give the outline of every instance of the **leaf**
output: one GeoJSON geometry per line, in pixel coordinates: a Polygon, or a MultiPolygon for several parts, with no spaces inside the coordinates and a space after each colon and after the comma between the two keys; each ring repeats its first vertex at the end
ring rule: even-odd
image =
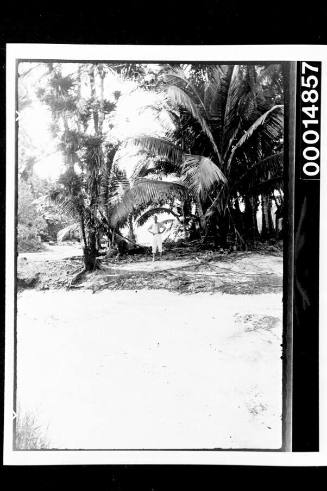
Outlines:
{"type": "Polygon", "coordinates": [[[59,212],[73,219],[79,217],[80,212],[84,207],[82,198],[78,196],[68,196],[64,194],[65,193],[58,190],[51,193],[48,198],[50,203],[55,204],[59,212]]]}
{"type": "Polygon", "coordinates": [[[146,177],[150,175],[155,175],[159,176],[173,174],[180,174],[181,167],[176,165],[172,162],[166,159],[156,158],[151,159],[147,158],[142,160],[141,160],[135,165],[134,170],[132,175],[132,179],[143,177],[146,177]]]}
{"type": "Polygon", "coordinates": [[[221,170],[213,161],[206,157],[198,155],[187,155],[182,168],[182,179],[184,183],[188,188],[191,194],[196,197],[205,199],[209,191],[214,184],[221,183],[226,183],[227,179],[221,170]]]}
{"type": "Polygon", "coordinates": [[[204,103],[197,90],[195,86],[187,76],[183,69],[179,68],[172,68],[169,72],[165,74],[165,79],[166,83],[179,87],[185,90],[189,90],[198,101],[202,107],[205,112],[205,107],[204,103]]]}
{"type": "Polygon", "coordinates": [[[80,227],[79,223],[75,223],[77,222],[74,223],[69,225],[60,230],[59,231],[57,235],[57,240],[60,242],[68,236],[73,232],[80,232],[80,227]]]}
{"type": "Polygon", "coordinates": [[[196,104],[188,94],[182,89],[176,86],[170,86],[167,90],[167,97],[172,100],[175,104],[180,106],[187,110],[200,125],[204,134],[206,135],[211,143],[220,163],[221,163],[221,156],[209,126],[205,118],[196,104]]]}
{"type": "Polygon", "coordinates": [[[152,216],[156,214],[160,214],[165,213],[173,215],[180,223],[180,218],[178,214],[174,212],[171,208],[167,207],[155,207],[145,211],[137,220],[138,224],[141,226],[152,216]]]}
{"type": "MultiPolygon", "coordinates": [[[[236,150],[242,146],[253,134],[259,127],[263,126],[268,118],[273,112],[278,110],[283,111],[284,105],[275,105],[258,118],[244,134],[232,149],[230,156],[227,163],[227,169],[229,169],[234,155],[236,150]]],[[[281,130],[283,118],[279,115],[272,117],[271,123],[267,123],[264,131],[270,138],[275,139],[279,134],[281,130]]]]}
{"type": "Polygon", "coordinates": [[[279,152],[265,158],[254,164],[242,174],[238,180],[234,183],[233,188],[240,187],[244,189],[244,192],[255,191],[260,186],[269,181],[275,180],[279,180],[283,178],[283,162],[284,152],[279,152]]]}
{"type": "Polygon", "coordinates": [[[264,68],[258,76],[254,90],[258,90],[264,84],[268,82],[273,82],[276,77],[278,76],[281,71],[281,65],[279,64],[271,64],[264,68]]]}
{"type": "Polygon", "coordinates": [[[224,125],[223,129],[224,133],[224,141],[229,140],[231,135],[235,130],[235,125],[238,125],[239,119],[237,113],[238,106],[240,102],[241,97],[245,91],[245,86],[241,78],[240,73],[240,65],[234,65],[232,75],[230,81],[226,102],[224,120],[224,125]]]}
{"type": "Polygon", "coordinates": [[[205,91],[205,104],[211,130],[215,138],[216,143],[219,149],[221,154],[223,153],[222,142],[224,134],[224,118],[228,92],[233,71],[233,65],[213,65],[208,67],[208,84],[205,91]]]}
{"type": "Polygon", "coordinates": [[[147,151],[154,156],[159,156],[167,159],[175,163],[182,163],[183,153],[182,149],[166,138],[162,138],[144,135],[139,137],[129,138],[125,143],[129,142],[142,149],[147,151]]]}
{"type": "Polygon", "coordinates": [[[111,216],[111,225],[115,227],[125,222],[131,213],[143,205],[156,201],[171,197],[175,197],[182,200],[187,196],[187,189],[180,183],[154,180],[141,178],[136,180],[132,188],[125,192],[120,201],[113,208],[111,216]]]}

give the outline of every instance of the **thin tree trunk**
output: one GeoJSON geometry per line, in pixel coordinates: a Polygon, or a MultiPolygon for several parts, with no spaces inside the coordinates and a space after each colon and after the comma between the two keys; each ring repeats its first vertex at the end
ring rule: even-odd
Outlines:
{"type": "Polygon", "coordinates": [[[104,65],[98,65],[98,72],[100,76],[100,105],[98,123],[98,127],[99,133],[102,133],[104,118],[104,84],[105,72],[103,66],[104,65]]]}
{"type": "MultiPolygon", "coordinates": [[[[91,92],[91,97],[92,101],[95,101],[96,97],[95,78],[95,69],[94,64],[91,64],[89,71],[89,75],[91,92]]],[[[99,119],[98,112],[95,108],[93,111],[93,117],[95,133],[98,134],[99,130],[99,119]]]]}
{"type": "Polygon", "coordinates": [[[263,194],[261,196],[261,204],[262,218],[262,222],[261,239],[266,240],[269,235],[269,226],[268,211],[268,207],[267,196],[263,194]]]}
{"type": "Polygon", "coordinates": [[[133,219],[132,215],[129,215],[128,220],[128,225],[129,229],[128,236],[131,241],[135,242],[135,237],[133,225],[133,219]]]}
{"type": "Polygon", "coordinates": [[[206,219],[204,214],[203,211],[202,205],[200,199],[198,199],[197,205],[198,217],[199,215],[200,232],[201,236],[206,230],[206,219]]]}
{"type": "Polygon", "coordinates": [[[264,240],[267,238],[267,230],[268,226],[267,219],[268,221],[267,214],[267,203],[265,199],[265,197],[262,193],[261,198],[261,239],[264,240]]]}
{"type": "Polygon", "coordinates": [[[267,197],[267,201],[268,207],[267,205],[268,211],[268,224],[269,234],[270,238],[274,234],[275,230],[274,222],[272,216],[272,199],[271,195],[268,195],[267,197]]]}
{"type": "Polygon", "coordinates": [[[80,226],[82,238],[84,246],[84,248],[87,247],[87,243],[85,230],[84,217],[82,213],[80,216],[80,226]]]}
{"type": "MultiPolygon", "coordinates": [[[[78,96],[78,100],[80,101],[82,96],[81,95],[81,72],[82,74],[81,66],[82,65],[78,64],[77,78],[78,96]]],[[[81,127],[80,118],[77,118],[77,125],[78,133],[81,133],[81,127]]]]}
{"type": "Polygon", "coordinates": [[[96,243],[97,242],[96,237],[96,231],[93,227],[88,229],[88,244],[89,245],[84,248],[84,258],[85,270],[88,271],[93,271],[96,267],[97,250],[96,243]]]}
{"type": "Polygon", "coordinates": [[[244,219],[243,224],[244,235],[247,239],[251,241],[255,240],[255,229],[256,221],[254,221],[255,209],[254,203],[252,198],[245,196],[244,199],[245,210],[243,214],[244,219]]]}
{"type": "Polygon", "coordinates": [[[256,214],[257,216],[257,210],[258,204],[256,198],[252,197],[250,199],[251,203],[252,219],[252,233],[253,241],[255,241],[257,239],[258,235],[258,230],[256,214]]]}

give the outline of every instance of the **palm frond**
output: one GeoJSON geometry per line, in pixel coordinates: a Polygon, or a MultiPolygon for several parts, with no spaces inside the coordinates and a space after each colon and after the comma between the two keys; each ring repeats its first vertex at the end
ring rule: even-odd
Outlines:
{"type": "Polygon", "coordinates": [[[57,240],[60,242],[64,240],[65,240],[65,238],[70,236],[71,233],[76,232],[80,232],[80,224],[77,222],[74,223],[69,225],[60,230],[57,235],[57,240]]]}
{"type": "Polygon", "coordinates": [[[150,158],[146,156],[144,158],[140,158],[136,164],[135,164],[132,175],[132,179],[135,179],[140,177],[144,177],[150,172],[154,170],[154,157],[150,158]]]}
{"type": "Polygon", "coordinates": [[[225,74],[221,66],[218,65],[208,66],[208,82],[206,85],[204,95],[204,101],[207,113],[210,118],[218,119],[221,120],[221,103],[223,98],[222,91],[223,83],[225,74]]]}
{"type": "Polygon", "coordinates": [[[124,194],[130,189],[131,185],[130,181],[126,177],[114,176],[111,180],[109,184],[108,188],[102,188],[103,192],[100,197],[102,198],[102,203],[107,206],[113,206],[119,202],[124,194]]]}
{"type": "Polygon", "coordinates": [[[256,90],[262,87],[262,85],[266,83],[271,81],[272,79],[276,78],[281,71],[281,65],[279,64],[271,64],[264,68],[261,72],[257,77],[256,83],[254,89],[255,90],[256,90]]]}
{"type": "Polygon", "coordinates": [[[235,64],[231,77],[227,95],[224,118],[223,129],[223,145],[230,140],[231,136],[235,131],[235,124],[237,127],[239,123],[238,108],[242,96],[244,96],[246,89],[246,87],[240,73],[240,66],[235,64]]]}
{"type": "Polygon", "coordinates": [[[198,198],[205,198],[213,185],[219,183],[226,183],[227,179],[221,170],[213,161],[206,157],[198,155],[186,155],[182,170],[182,179],[192,195],[198,198]]]}
{"type": "Polygon", "coordinates": [[[179,68],[172,68],[169,72],[165,74],[165,80],[167,84],[175,86],[191,92],[196,98],[204,111],[206,110],[204,103],[198,91],[195,86],[187,76],[183,69],[179,68]]]}
{"type": "Polygon", "coordinates": [[[257,196],[260,194],[267,194],[272,193],[276,190],[282,188],[284,179],[283,180],[283,176],[275,176],[263,181],[257,182],[254,183],[253,186],[249,187],[248,191],[248,195],[257,196]]]}
{"type": "Polygon", "coordinates": [[[134,183],[133,187],[126,192],[124,194],[119,202],[113,207],[111,215],[111,225],[114,227],[120,225],[126,221],[129,215],[143,205],[153,202],[170,198],[175,197],[183,201],[187,195],[187,189],[180,183],[139,178],[134,183]]]}
{"type": "Polygon", "coordinates": [[[60,190],[55,190],[50,193],[48,197],[48,203],[56,206],[58,212],[70,218],[75,219],[79,216],[80,212],[84,209],[84,205],[83,200],[81,196],[69,196],[60,190]]]}
{"type": "Polygon", "coordinates": [[[208,84],[205,93],[205,101],[206,109],[210,123],[210,127],[215,138],[216,142],[221,154],[223,153],[222,142],[223,144],[224,128],[224,120],[226,104],[228,97],[228,93],[233,72],[233,65],[212,65],[208,67],[208,84]]]}
{"type": "Polygon", "coordinates": [[[202,114],[198,106],[194,101],[184,90],[179,87],[175,86],[170,86],[167,90],[167,97],[173,101],[176,105],[181,107],[188,111],[192,116],[199,124],[203,132],[208,138],[212,145],[213,149],[217,156],[220,163],[221,163],[221,156],[212,133],[208,124],[205,118],[202,114]]]}
{"type": "Polygon", "coordinates": [[[162,138],[145,135],[137,137],[131,138],[126,140],[142,150],[146,150],[152,156],[164,158],[177,164],[182,162],[183,152],[181,148],[166,138],[162,138]]]}
{"type": "Polygon", "coordinates": [[[181,170],[181,166],[177,166],[172,162],[168,160],[159,158],[159,159],[152,158],[154,159],[145,159],[138,162],[135,166],[132,176],[132,180],[143,177],[148,177],[149,175],[158,176],[173,174],[179,175],[181,170]]]}
{"type": "Polygon", "coordinates": [[[274,179],[281,179],[283,176],[283,162],[284,152],[279,152],[265,158],[254,164],[244,172],[234,184],[232,188],[239,188],[239,186],[246,187],[246,189],[254,189],[258,185],[269,180],[274,179]]]}
{"type": "Polygon", "coordinates": [[[143,213],[140,216],[137,220],[137,223],[141,226],[152,216],[158,214],[163,214],[165,213],[173,215],[180,223],[180,218],[178,214],[173,210],[171,208],[165,207],[154,207],[156,208],[151,208],[147,210],[143,213]]]}
{"type": "Polygon", "coordinates": [[[236,150],[242,146],[253,134],[257,129],[265,125],[264,131],[267,136],[272,139],[276,139],[280,133],[282,126],[283,118],[281,113],[282,113],[284,106],[282,105],[275,105],[259,117],[242,136],[239,140],[233,147],[228,160],[227,165],[227,169],[229,169],[236,150]],[[276,111],[282,111],[278,114],[269,116],[276,111]],[[265,126],[266,120],[268,120],[266,125],[265,126]]]}

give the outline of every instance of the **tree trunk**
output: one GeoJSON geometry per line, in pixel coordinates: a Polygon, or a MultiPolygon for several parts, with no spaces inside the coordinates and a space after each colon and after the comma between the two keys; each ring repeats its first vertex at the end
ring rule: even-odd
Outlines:
{"type": "MultiPolygon", "coordinates": [[[[90,71],[89,69],[89,74],[91,93],[91,97],[92,101],[95,101],[96,97],[95,78],[95,69],[94,64],[91,64],[90,71]]],[[[95,133],[98,134],[99,130],[99,117],[98,112],[95,108],[93,111],[93,117],[95,133]]]]}
{"type": "Polygon", "coordinates": [[[135,237],[133,225],[133,220],[132,215],[129,215],[128,220],[128,225],[129,229],[128,236],[131,241],[135,242],[135,237]]]}
{"type": "Polygon", "coordinates": [[[262,196],[261,194],[262,214],[262,227],[261,236],[263,240],[265,240],[272,236],[273,230],[273,226],[271,214],[271,198],[267,195],[263,194],[262,196]]]}
{"type": "Polygon", "coordinates": [[[252,212],[252,236],[254,241],[257,240],[259,234],[257,222],[257,214],[258,202],[257,198],[253,197],[251,199],[250,197],[252,212]]]}
{"type": "Polygon", "coordinates": [[[242,228],[244,232],[244,236],[250,241],[255,241],[257,235],[257,231],[256,210],[257,206],[252,197],[244,196],[245,211],[243,213],[244,218],[243,222],[243,226],[242,228]]]}
{"type": "Polygon", "coordinates": [[[273,196],[269,195],[267,197],[268,203],[268,207],[267,205],[268,211],[268,223],[269,237],[273,236],[275,231],[274,222],[272,216],[272,197],[273,196]]]}
{"type": "Polygon", "coordinates": [[[92,271],[97,268],[96,267],[97,250],[96,243],[97,242],[96,235],[96,230],[93,228],[88,230],[88,245],[84,247],[84,260],[85,270],[88,271],[92,271]]]}
{"type": "Polygon", "coordinates": [[[234,242],[233,238],[230,232],[230,216],[225,213],[226,214],[220,216],[219,219],[219,223],[220,243],[221,247],[225,248],[230,247],[231,247],[233,242],[234,242]]]}
{"type": "Polygon", "coordinates": [[[198,199],[197,205],[197,209],[199,218],[200,230],[200,235],[202,236],[206,231],[206,219],[204,214],[203,211],[202,205],[200,199],[198,199]]]}
{"type": "Polygon", "coordinates": [[[87,247],[87,243],[85,231],[84,217],[81,213],[80,218],[80,222],[81,236],[83,241],[84,247],[84,248],[87,247]]]}
{"type": "Polygon", "coordinates": [[[102,133],[104,118],[104,86],[105,72],[103,66],[104,65],[98,65],[98,72],[100,76],[100,104],[98,121],[98,125],[99,133],[102,133]]]}

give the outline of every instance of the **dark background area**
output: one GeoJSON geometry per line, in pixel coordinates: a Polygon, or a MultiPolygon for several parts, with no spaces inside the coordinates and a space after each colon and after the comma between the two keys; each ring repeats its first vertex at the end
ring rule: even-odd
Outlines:
{"type": "MultiPolygon", "coordinates": [[[[128,7],[121,2],[119,7],[108,1],[103,9],[99,4],[61,8],[45,7],[38,9],[28,4],[2,8],[0,24],[0,64],[1,120],[0,147],[1,151],[0,170],[0,245],[1,251],[0,278],[2,307],[0,311],[1,335],[0,343],[1,353],[1,381],[0,392],[3,397],[4,349],[4,290],[5,212],[5,43],[135,44],[327,44],[327,10],[322,3],[314,2],[290,5],[288,11],[284,10],[288,4],[243,2],[239,5],[233,0],[226,2],[211,0],[197,4],[187,3],[177,6],[177,2],[147,3],[140,1],[128,7]]],[[[6,467],[1,469],[11,485],[21,480],[29,483],[35,489],[56,489],[74,485],[74,490],[81,482],[89,487],[95,486],[101,476],[101,489],[127,490],[139,488],[143,490],[184,489],[190,485],[200,489],[215,489],[222,485],[222,479],[227,477],[230,483],[234,482],[236,467],[188,466],[68,466],[57,467],[6,467]]],[[[306,392],[310,386],[312,375],[317,372],[316,352],[318,339],[313,336],[309,343],[305,333],[317,319],[317,257],[319,251],[317,237],[318,195],[302,184],[297,185],[295,191],[298,202],[303,202],[304,193],[308,196],[305,238],[307,245],[302,251],[301,262],[306,265],[304,281],[310,285],[307,292],[311,300],[310,308],[300,315],[302,328],[294,357],[294,382],[295,386],[293,443],[298,446],[297,450],[309,450],[317,436],[317,385],[314,380],[311,395],[306,392]]],[[[241,466],[236,469],[241,478],[251,483],[255,476],[256,482],[266,482],[274,477],[274,469],[266,467],[248,468],[241,466]]],[[[296,300],[301,310],[301,298],[296,300]]],[[[300,468],[299,476],[304,477],[300,468]]]]}
{"type": "MultiPolygon", "coordinates": [[[[302,153],[305,146],[302,140],[304,129],[302,122],[306,117],[300,109],[309,105],[301,101],[301,63],[297,63],[296,130],[294,205],[294,290],[293,349],[294,354],[293,373],[293,451],[319,451],[319,234],[320,212],[320,180],[311,178],[304,179],[302,153]]],[[[320,72],[316,72],[319,82],[317,88],[319,96],[315,106],[319,108],[317,118],[319,122],[321,112],[320,107],[321,96],[320,91],[320,82],[321,64],[317,63],[320,72]]],[[[320,133],[320,124],[314,128],[320,133]]],[[[324,166],[320,160],[320,167],[324,166]]]]}

